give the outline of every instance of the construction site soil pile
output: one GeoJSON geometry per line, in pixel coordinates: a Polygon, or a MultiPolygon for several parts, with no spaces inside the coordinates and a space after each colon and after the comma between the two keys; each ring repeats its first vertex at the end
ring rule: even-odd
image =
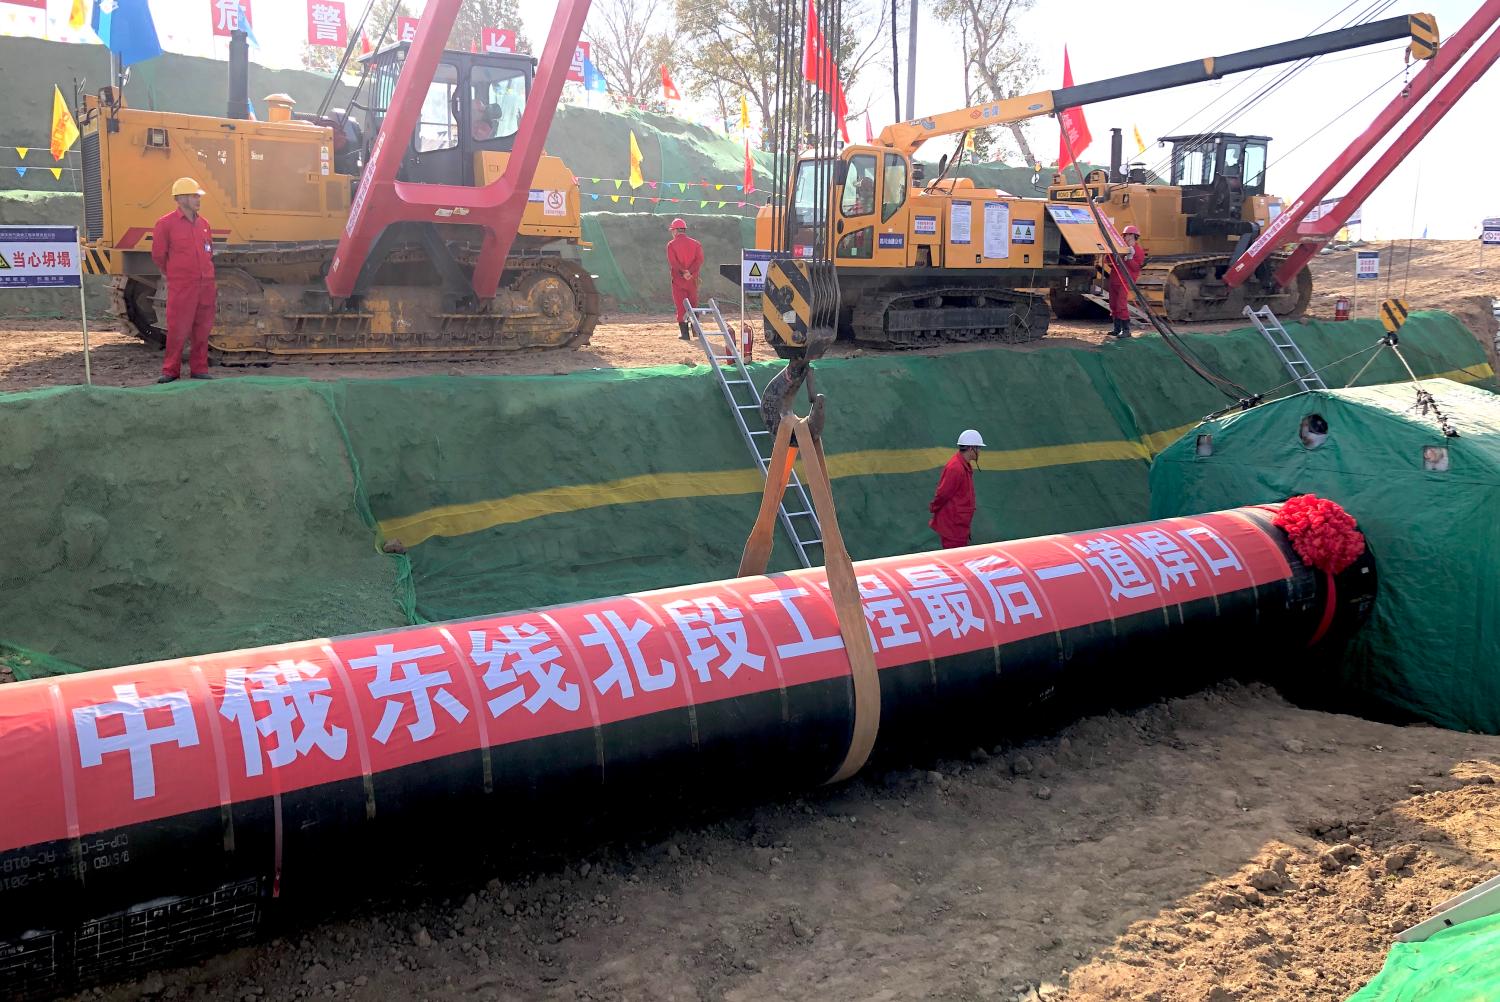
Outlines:
{"type": "Polygon", "coordinates": [[[331,996],[353,1000],[690,1000],[963,999],[983,1002],[1341,1002],[1378,972],[1394,933],[1424,918],[1434,905],[1491,875],[1500,861],[1500,738],[1385,724],[1295,708],[1263,687],[1230,685],[1140,710],[1085,718],[1044,740],[878,769],[845,785],[603,841],[593,834],[448,881],[393,891],[330,916],[309,916],[279,939],[76,999],[123,1002],[145,996],[186,1001],[331,996]]]}

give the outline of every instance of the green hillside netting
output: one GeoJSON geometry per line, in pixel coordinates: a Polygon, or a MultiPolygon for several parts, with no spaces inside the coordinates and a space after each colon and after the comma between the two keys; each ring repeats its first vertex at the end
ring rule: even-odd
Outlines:
{"type": "MultiPolygon", "coordinates": [[[[732,575],[758,505],[760,481],[714,381],[703,367],[672,366],[545,377],[429,377],[320,383],[259,377],[142,390],[51,390],[0,398],[0,463],[0,553],[0,644],[33,653],[7,658],[19,674],[123,663],[547,604],[732,575]],[[404,558],[381,553],[386,540],[404,543],[404,558]]],[[[895,354],[820,362],[819,387],[831,403],[825,439],[845,536],[856,559],[934,547],[926,505],[959,430],[976,426],[990,443],[977,474],[976,539],[1002,539],[1132,521],[1147,517],[1149,457],[1223,400],[1183,369],[1159,339],[1145,338],[1095,349],[978,350],[935,357],[895,354]]],[[[1451,372],[1492,383],[1477,342],[1450,317],[1417,313],[1402,337],[1420,374],[1451,372]]],[[[1190,339],[1251,387],[1270,387],[1283,375],[1260,334],[1242,331],[1190,339]]],[[[1378,324],[1309,324],[1296,334],[1314,362],[1333,360],[1378,337],[1378,324]]],[[[1371,367],[1365,379],[1403,378],[1391,358],[1371,367]]],[[[780,365],[761,362],[753,374],[762,385],[780,365]]],[[[780,543],[771,566],[792,567],[789,550],[780,543]]]]}
{"type": "Polygon", "coordinates": [[[1310,393],[1206,424],[1159,455],[1151,473],[1152,515],[1186,514],[1311,492],[1338,501],[1358,520],[1376,559],[1382,585],[1372,619],[1356,637],[1351,654],[1338,669],[1342,687],[1450,728],[1500,734],[1500,673],[1492,658],[1500,637],[1500,591],[1491,575],[1476,574],[1474,569],[1495,567],[1500,555],[1500,396],[1438,379],[1427,384],[1460,431],[1460,438],[1445,439],[1434,418],[1417,413],[1414,388],[1407,384],[1310,393]],[[1327,439],[1311,449],[1298,431],[1305,417],[1319,414],[1328,426],[1327,439]],[[1197,455],[1196,435],[1213,435],[1212,456],[1197,455]],[[1430,449],[1447,450],[1441,457],[1423,454],[1430,449]],[[1427,469],[1441,458],[1448,469],[1427,469]]]}
{"type": "MultiPolygon", "coordinates": [[[[594,277],[607,310],[633,312],[670,312],[674,310],[666,257],[669,218],[648,214],[586,213],[583,218],[583,239],[593,246],[582,252],[582,264],[594,277]]],[[[739,287],[722,276],[717,268],[720,263],[737,263],[747,227],[753,239],[753,220],[726,215],[689,217],[689,235],[703,243],[705,261],[699,286],[703,303],[711,297],[738,304],[739,287]]]]}
{"type": "Polygon", "coordinates": [[[1347,1002],[1483,1002],[1500,998],[1500,915],[1489,915],[1438,932],[1422,943],[1394,943],[1380,975],[1352,997],[1347,1002]]]}

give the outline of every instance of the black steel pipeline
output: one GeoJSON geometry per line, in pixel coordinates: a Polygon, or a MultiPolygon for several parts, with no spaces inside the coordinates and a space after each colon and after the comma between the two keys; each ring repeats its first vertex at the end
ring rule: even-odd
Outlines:
{"type": "MultiPolygon", "coordinates": [[[[250,938],[285,905],[317,901],[327,887],[389,882],[429,856],[472,859],[503,836],[526,837],[559,812],[596,817],[627,797],[633,807],[757,786],[813,786],[831,777],[851,741],[854,695],[840,633],[821,568],[656,591],[541,610],[112,669],[0,686],[0,995],[47,993],[208,952],[250,938]]],[[[1231,659],[1281,660],[1315,641],[1344,636],[1368,614],[1377,581],[1368,555],[1335,578],[1304,566],[1272,519],[1274,506],[867,561],[855,566],[881,680],[880,748],[998,737],[1000,714],[1045,694],[1125,683],[1149,694],[1171,670],[1214,678],[1231,659]]]]}

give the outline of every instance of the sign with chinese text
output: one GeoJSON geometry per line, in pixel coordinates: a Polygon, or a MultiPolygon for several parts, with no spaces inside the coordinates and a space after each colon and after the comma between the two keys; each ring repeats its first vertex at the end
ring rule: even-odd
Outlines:
{"type": "Polygon", "coordinates": [[[566,79],[573,82],[584,83],[585,79],[584,65],[586,61],[591,61],[591,43],[584,41],[578,43],[575,49],[573,58],[566,79]]]}
{"type": "Polygon", "coordinates": [[[499,53],[516,53],[516,32],[512,30],[489,27],[483,27],[481,33],[481,50],[486,52],[499,53]]]}
{"type": "Polygon", "coordinates": [[[397,18],[397,42],[410,42],[414,40],[418,23],[418,18],[403,16],[397,18]]]}
{"type": "Polygon", "coordinates": [[[307,16],[307,41],[308,45],[346,47],[348,39],[343,0],[309,0],[307,16]]]}
{"type": "Polygon", "coordinates": [[[0,226],[0,288],[38,288],[79,287],[81,263],[76,226],[0,226]]]}
{"type": "Polygon", "coordinates": [[[1356,261],[1356,280],[1371,279],[1379,279],[1379,251],[1358,251],[1356,261]]]}
{"type": "Polygon", "coordinates": [[[217,37],[229,37],[234,31],[242,29],[240,10],[253,27],[254,21],[252,0],[209,0],[212,23],[212,34],[217,37]]]}

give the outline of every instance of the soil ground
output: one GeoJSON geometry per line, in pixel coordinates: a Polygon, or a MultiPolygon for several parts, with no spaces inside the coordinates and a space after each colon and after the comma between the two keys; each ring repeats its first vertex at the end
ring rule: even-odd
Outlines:
{"type": "MultiPolygon", "coordinates": [[[[80,999],[208,999],[531,1000],[1152,1000],[1156,1002],[1271,1002],[1344,999],[1378,972],[1394,933],[1500,868],[1500,739],[1376,722],[1295,707],[1262,685],[1227,684],[1130,712],[1088,717],[1043,740],[871,773],[844,785],[596,845],[562,860],[533,859],[453,885],[421,885],[313,918],[277,938],[191,966],[84,993],[80,999]]],[[[593,367],[695,362],[668,317],[610,318],[585,350],[461,364],[277,367],[276,374],[329,378],[387,377],[422,372],[559,374],[593,367]]],[[[1474,244],[1416,243],[1406,295],[1413,308],[1452,309],[1494,351],[1489,298],[1500,294],[1500,264],[1477,273],[1474,244]]],[[[0,392],[82,381],[78,334],[69,324],[1,324],[0,392]]],[[[143,385],[155,379],[160,354],[116,332],[94,332],[94,379],[102,385],[143,385]]],[[[1317,258],[1313,316],[1332,317],[1334,297],[1352,287],[1353,250],[1317,258]]],[[[1104,324],[1057,324],[1044,345],[1098,343],[1104,324]]],[[[1402,294],[1405,248],[1398,248],[1394,294],[1402,294]]],[[[1362,292],[1358,315],[1373,315],[1375,296],[1362,292]]]]}
{"type": "MultiPolygon", "coordinates": [[[[295,364],[271,367],[219,367],[213,371],[217,377],[280,375],[319,379],[380,378],[437,373],[558,375],[595,368],[700,363],[702,354],[677,340],[677,329],[670,315],[605,317],[587,347],[576,351],[523,354],[476,362],[384,363],[351,365],[295,364]]],[[[1390,280],[1361,283],[1354,315],[1375,317],[1379,301],[1388,295],[1405,296],[1412,309],[1445,309],[1458,315],[1485,345],[1493,365],[1495,333],[1490,301],[1500,295],[1500,250],[1489,250],[1485,269],[1478,269],[1477,243],[1464,241],[1414,241],[1408,277],[1406,244],[1367,246],[1382,251],[1381,265],[1390,280]]],[[[73,322],[0,321],[0,392],[84,382],[80,330],[73,322]]],[[[160,372],[161,351],[103,325],[91,331],[90,361],[95,384],[110,386],[148,385],[160,372]]],[[[1354,293],[1354,248],[1314,258],[1314,296],[1308,316],[1332,319],[1337,297],[1354,293]]],[[[1054,322],[1038,348],[1099,344],[1105,340],[1108,320],[1097,322],[1054,322]]],[[[1211,331],[1243,327],[1244,323],[1223,323],[1181,328],[1211,331]]],[[[857,355],[866,350],[841,343],[832,355],[857,355]]],[[[761,358],[769,350],[757,339],[755,354],[761,358]]],[[[967,345],[937,351],[969,350],[967,345]]]]}
{"type": "Polygon", "coordinates": [[[556,864],[532,863],[506,873],[475,872],[464,884],[412,889],[407,899],[375,901],[208,962],[78,996],[127,999],[638,1000],[1133,1000],[1137,1002],[1274,1002],[1345,999],[1378,971],[1395,932],[1424,918],[1434,905],[1492,875],[1500,859],[1500,738],[1381,723],[1294,707],[1266,686],[1229,683],[1129,712],[1085,718],[1040,741],[875,773],[838,787],[591,849],[556,864]]]}

